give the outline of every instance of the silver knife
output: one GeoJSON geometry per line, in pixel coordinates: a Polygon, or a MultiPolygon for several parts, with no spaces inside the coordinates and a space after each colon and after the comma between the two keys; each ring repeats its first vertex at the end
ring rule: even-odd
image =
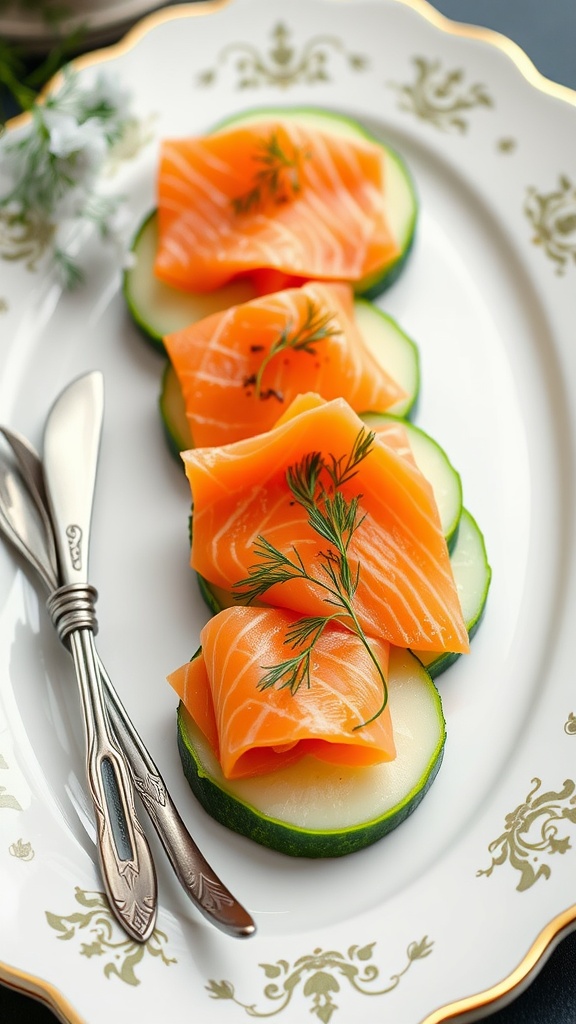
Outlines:
{"type": "Polygon", "coordinates": [[[62,392],[50,410],[45,426],[43,463],[46,492],[55,535],[61,585],[49,598],[48,607],[60,637],[71,649],[80,690],[86,731],[87,777],[96,817],[98,848],[102,876],[112,910],[127,933],[138,942],[145,942],[153,932],[157,909],[157,888],[155,868],[147,841],[135,811],[132,786],[124,755],[111,728],[106,709],[94,638],[97,627],[94,605],[97,594],[88,581],[88,557],[91,520],[103,415],[103,378],[98,370],[75,380],[62,392]]]}

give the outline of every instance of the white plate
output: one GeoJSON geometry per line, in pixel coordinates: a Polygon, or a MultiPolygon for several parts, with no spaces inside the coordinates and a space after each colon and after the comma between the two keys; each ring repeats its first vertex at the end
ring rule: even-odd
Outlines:
{"type": "Polygon", "coordinates": [[[423,389],[416,421],[441,442],[462,474],[465,502],[483,528],[494,573],[487,613],[471,652],[439,680],[449,729],[444,766],[424,803],[394,834],[366,851],[342,860],[316,862],[285,859],[223,829],[198,810],[182,777],[175,742],[175,701],[164,675],[190,657],[206,614],[187,563],[188,488],[165,448],[156,407],[161,360],[140,338],[124,310],[119,270],[97,240],[82,250],[88,284],[63,296],[39,262],[5,238],[1,282],[0,417],[39,443],[42,419],[60,387],[84,370],[99,367],[105,374],[107,408],[94,522],[92,578],[99,591],[100,647],[104,660],[203,851],[257,920],[258,935],[244,942],[222,936],[188,906],[158,852],[161,901],[158,934],[145,950],[128,945],[101,902],[85,789],[80,719],[70,668],[29,580],[0,549],[0,891],[0,977],[48,1000],[65,1019],[104,1024],[113,1009],[114,1020],[231,1022],[276,1015],[285,1024],[309,1020],[435,1024],[467,1009],[481,1014],[501,996],[519,989],[551,943],[575,923],[576,739],[573,675],[574,551],[574,349],[576,210],[574,95],[542,80],[514,46],[485,33],[457,29],[419,2],[314,0],[236,0],[223,8],[171,8],[151,16],[121,45],[80,62],[87,77],[103,58],[133,90],[140,118],[154,126],[154,141],[118,168],[114,186],[127,195],[134,226],[153,203],[153,177],[159,136],[201,132],[232,111],[265,104],[313,104],[355,115],[397,147],[411,164],[421,201],[421,223],[409,267],[380,302],[421,345],[423,389]]]}

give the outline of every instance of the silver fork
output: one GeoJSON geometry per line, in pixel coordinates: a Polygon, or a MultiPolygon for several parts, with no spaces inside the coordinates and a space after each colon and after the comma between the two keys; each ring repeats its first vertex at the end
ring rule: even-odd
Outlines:
{"type": "MultiPolygon", "coordinates": [[[[113,728],[126,755],[134,784],[153,823],[177,877],[187,894],[204,916],[224,932],[237,937],[248,937],[256,931],[252,918],[216,875],[192,839],[173,802],[157,767],[129,718],[97,654],[98,670],[103,682],[107,709],[113,728]]],[[[0,427],[16,461],[16,468],[0,457],[0,530],[33,568],[50,595],[60,587],[51,521],[47,508],[41,459],[26,439],[4,427],[0,427]]]]}

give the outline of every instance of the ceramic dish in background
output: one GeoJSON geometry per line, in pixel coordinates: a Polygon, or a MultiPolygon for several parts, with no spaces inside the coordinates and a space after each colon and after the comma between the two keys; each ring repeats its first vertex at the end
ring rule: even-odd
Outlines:
{"type": "Polygon", "coordinates": [[[423,390],[416,421],[442,443],[462,475],[465,501],[484,530],[494,576],[487,613],[471,653],[439,680],[449,729],[445,763],[423,805],[396,833],[362,853],[336,862],[292,861],[223,830],[196,807],[183,780],[175,744],[174,701],[163,677],[192,653],[205,613],[187,566],[187,487],[166,453],[156,411],[161,362],[140,338],[123,308],[120,269],[94,239],[80,253],[88,280],[81,291],[62,295],[43,266],[39,240],[3,237],[2,337],[10,340],[0,351],[1,418],[39,442],[41,423],[54,395],[72,376],[98,365],[106,379],[106,421],[94,522],[92,574],[98,589],[102,656],[202,849],[258,921],[258,936],[242,944],[217,934],[186,905],[159,855],[161,907],[157,934],[143,951],[127,944],[112,923],[101,898],[84,792],[80,721],[64,659],[28,579],[0,549],[0,657],[9,670],[0,683],[0,861],[3,877],[0,977],[45,998],[65,1020],[102,1024],[110,1010],[152,1024],[163,1014],[180,1024],[194,1012],[209,1024],[272,1015],[294,1024],[311,1011],[319,1020],[440,1024],[460,1013],[483,1014],[526,982],[552,943],[574,925],[575,733],[570,612],[574,599],[574,424],[568,388],[576,370],[572,346],[574,254],[574,95],[541,80],[516,50],[484,34],[451,26],[424,4],[391,0],[295,0],[288,9],[277,0],[236,0],[210,8],[168,8],[149,17],[118,46],[78,61],[83,75],[92,76],[103,61],[133,90],[140,119],[153,128],[153,141],[119,166],[112,187],[127,195],[134,226],[152,204],[157,144],[162,135],[204,131],[221,118],[250,106],[314,104],[356,116],[402,151],[413,171],[422,204],[419,234],[406,272],[379,301],[421,345],[423,390]]]}
{"type": "Polygon", "coordinates": [[[81,45],[85,47],[103,44],[117,38],[131,26],[136,20],[166,4],[146,0],[91,0],[69,0],[65,5],[53,0],[47,0],[44,13],[40,3],[33,6],[15,0],[12,4],[2,7],[0,14],[0,37],[17,45],[25,47],[27,53],[40,53],[50,48],[58,40],[81,29],[81,45]]]}

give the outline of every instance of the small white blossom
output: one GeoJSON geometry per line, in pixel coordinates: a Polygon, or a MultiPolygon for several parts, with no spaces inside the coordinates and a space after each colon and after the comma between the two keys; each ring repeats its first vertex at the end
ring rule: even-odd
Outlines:
{"type": "Polygon", "coordinates": [[[131,96],[129,91],[122,86],[118,78],[104,71],[100,71],[93,86],[83,89],[83,104],[86,111],[109,110],[117,122],[123,122],[130,118],[131,96]]]}
{"type": "Polygon", "coordinates": [[[92,168],[99,170],[106,155],[107,147],[105,136],[101,124],[98,119],[94,118],[89,119],[80,124],[69,114],[54,109],[45,111],[43,119],[49,134],[48,149],[55,156],[62,158],[77,158],[82,157],[82,171],[89,173],[92,168]]]}
{"type": "Polygon", "coordinates": [[[0,200],[0,207],[7,212],[14,211],[24,226],[31,221],[46,228],[45,237],[54,239],[52,254],[56,266],[71,284],[80,277],[72,253],[61,243],[62,229],[75,222],[94,223],[102,236],[121,236],[120,198],[100,195],[97,184],[113,146],[117,144],[133,121],[129,108],[129,94],[112,75],[101,72],[89,86],[82,88],[75,73],[65,69],[63,83],[59,92],[47,99],[44,105],[35,107],[27,125],[15,135],[0,139],[0,186],[6,185],[0,200]]]}

